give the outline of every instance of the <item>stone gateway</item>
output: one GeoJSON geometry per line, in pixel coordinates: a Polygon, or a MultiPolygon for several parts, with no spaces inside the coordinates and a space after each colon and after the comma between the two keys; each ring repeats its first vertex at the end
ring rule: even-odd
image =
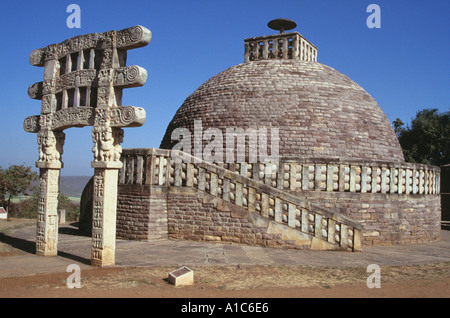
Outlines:
{"type": "Polygon", "coordinates": [[[58,229],[57,211],[60,169],[63,167],[62,158],[65,135],[64,130],[71,127],[93,126],[92,132],[94,160],[92,164],[94,171],[93,208],[91,212],[93,216],[92,231],[92,248],[91,259],[92,265],[101,266],[113,265],[115,260],[116,218],[118,171],[122,166],[120,159],[122,153],[123,127],[139,127],[145,122],[146,116],[144,109],[132,106],[122,106],[122,92],[124,88],[140,86],[146,82],[147,72],[139,66],[126,66],[127,50],[144,46],[150,42],[151,32],[141,25],[123,30],[89,34],[72,38],[58,44],[54,44],[33,51],[30,56],[30,63],[35,66],[44,67],[44,80],[31,85],[28,91],[30,98],[41,100],[41,115],[26,117],[24,124],[25,131],[38,134],[39,158],[35,165],[40,168],[36,247],[36,254],[47,256],[57,255],[58,229]]]}

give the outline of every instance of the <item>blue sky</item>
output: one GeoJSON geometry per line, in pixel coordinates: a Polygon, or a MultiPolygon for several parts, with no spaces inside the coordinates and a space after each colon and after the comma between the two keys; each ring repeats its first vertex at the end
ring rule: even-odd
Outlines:
{"type": "MultiPolygon", "coordinates": [[[[40,101],[30,99],[27,94],[28,85],[43,80],[43,68],[31,66],[27,61],[31,51],[81,34],[119,30],[136,25],[143,25],[152,31],[152,40],[147,47],[129,51],[127,65],[139,65],[148,71],[148,80],[144,86],[124,90],[123,104],[146,108],[147,120],[143,127],[125,129],[124,148],[158,147],[169,122],[186,97],[208,79],[229,67],[243,62],[244,38],[278,33],[267,27],[267,22],[276,18],[287,18],[298,22],[296,30],[318,47],[318,62],[328,65],[351,78],[375,98],[391,122],[398,117],[408,124],[419,109],[437,108],[442,112],[450,110],[450,0],[338,0],[297,1],[238,0],[115,1],[43,0],[39,1],[10,1],[2,3],[0,25],[2,30],[0,111],[2,144],[0,155],[0,166],[7,167],[11,164],[23,164],[34,167],[38,156],[37,136],[23,131],[23,121],[27,116],[40,114],[40,101]],[[73,2],[81,7],[81,29],[71,29],[66,26],[67,6],[73,2]],[[379,5],[381,10],[381,29],[371,29],[366,26],[367,6],[373,3],[379,5]]],[[[90,164],[93,159],[92,148],[91,127],[66,129],[62,175],[93,175],[90,164]]]]}

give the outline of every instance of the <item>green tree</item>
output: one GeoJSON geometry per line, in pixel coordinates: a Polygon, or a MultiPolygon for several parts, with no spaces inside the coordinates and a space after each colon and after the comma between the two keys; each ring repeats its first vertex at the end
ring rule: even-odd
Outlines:
{"type": "Polygon", "coordinates": [[[66,220],[69,221],[77,221],[79,217],[80,211],[79,207],[79,203],[74,203],[76,202],[71,201],[69,197],[62,193],[59,193],[58,200],[58,209],[62,209],[66,210],[66,220]]]}
{"type": "MultiPolygon", "coordinates": [[[[32,195],[28,198],[17,203],[11,205],[10,215],[13,217],[24,218],[37,218],[38,203],[39,199],[38,200],[39,191],[38,187],[34,187],[32,195]]],[[[79,203],[71,201],[69,197],[59,192],[58,199],[58,209],[66,209],[66,221],[78,221],[79,215],[80,214],[79,207],[79,203]]]]}
{"type": "Polygon", "coordinates": [[[33,187],[32,192],[29,198],[20,201],[16,203],[11,203],[10,209],[8,213],[10,217],[25,218],[37,218],[38,199],[39,187],[33,187]]]}
{"type": "Polygon", "coordinates": [[[411,124],[405,127],[401,120],[397,119],[393,122],[393,126],[398,138],[407,162],[418,163],[440,166],[450,163],[450,111],[439,113],[437,109],[425,109],[417,112],[416,117],[412,119],[411,124]]]}
{"type": "Polygon", "coordinates": [[[30,188],[31,184],[38,176],[36,172],[31,171],[31,167],[27,167],[23,165],[11,165],[9,168],[5,169],[0,168],[0,204],[8,208],[10,204],[11,199],[16,196],[20,194],[24,194],[30,188]]]}
{"type": "Polygon", "coordinates": [[[393,122],[393,124],[394,130],[397,136],[398,137],[400,136],[398,135],[402,132],[404,123],[398,118],[393,122]]]}

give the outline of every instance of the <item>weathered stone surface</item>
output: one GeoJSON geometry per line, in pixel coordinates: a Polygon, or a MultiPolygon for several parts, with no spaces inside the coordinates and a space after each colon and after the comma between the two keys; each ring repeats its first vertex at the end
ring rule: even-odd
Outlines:
{"type": "Polygon", "coordinates": [[[93,193],[92,233],[91,265],[100,267],[114,265],[115,261],[116,220],[117,195],[118,177],[118,173],[117,169],[94,168],[93,193]]]}
{"type": "Polygon", "coordinates": [[[114,265],[115,259],[116,218],[118,171],[122,166],[120,158],[122,152],[123,132],[122,127],[132,127],[141,126],[145,121],[145,112],[142,108],[131,106],[122,107],[122,89],[144,85],[147,78],[147,72],[139,66],[126,66],[126,50],[148,45],[152,33],[144,27],[136,26],[125,30],[83,35],[33,51],[30,56],[29,61],[32,65],[44,67],[44,81],[31,84],[27,92],[30,98],[41,100],[41,115],[30,116],[24,120],[24,131],[38,133],[39,158],[35,165],[40,168],[38,225],[36,244],[37,254],[46,256],[57,255],[57,200],[59,189],[59,173],[63,166],[62,157],[65,138],[63,130],[72,127],[93,126],[92,133],[94,160],[91,165],[94,169],[92,205],[92,213],[83,213],[93,222],[89,228],[82,219],[82,227],[92,231],[91,263],[95,266],[103,266],[114,265]]]}
{"type": "MultiPolygon", "coordinates": [[[[228,242],[285,248],[334,249],[361,250],[361,245],[405,244],[427,242],[438,238],[440,214],[439,197],[439,167],[405,163],[401,149],[390,123],[381,109],[365,90],[342,74],[325,65],[316,63],[314,47],[293,38],[288,48],[286,40],[291,34],[246,39],[245,63],[234,66],[211,78],[186,99],[172,120],[161,143],[162,148],[170,149],[181,140],[172,140],[172,132],[179,127],[191,133],[187,142],[193,152],[186,154],[175,150],[153,149],[131,149],[122,153],[121,185],[138,188],[146,186],[161,188],[161,205],[165,207],[168,238],[228,242]],[[277,163],[251,160],[250,149],[227,149],[227,138],[223,139],[224,158],[204,155],[198,141],[206,140],[202,133],[208,130],[226,134],[231,129],[236,135],[240,131],[247,135],[249,145],[260,127],[278,129],[280,138],[270,135],[268,140],[258,139],[258,148],[263,144],[279,144],[280,159],[277,163]],[[235,155],[243,160],[228,161],[235,155]]],[[[139,189],[132,200],[144,200],[139,189]]],[[[38,84],[33,90],[45,89],[38,84]]],[[[28,124],[32,126],[34,118],[28,124]]]]}
{"type": "Polygon", "coordinates": [[[343,248],[338,245],[329,243],[329,242],[319,239],[315,237],[312,237],[311,246],[311,250],[316,250],[320,251],[327,250],[338,250],[343,248]]]}
{"type": "Polygon", "coordinates": [[[289,32],[291,33],[286,33],[250,38],[244,40],[245,44],[245,49],[244,58],[245,62],[254,61],[264,59],[290,59],[317,62],[317,48],[297,32],[289,32]]]}
{"type": "Polygon", "coordinates": [[[183,267],[178,269],[170,273],[169,272],[168,278],[169,282],[174,285],[178,287],[185,286],[193,285],[194,283],[194,275],[192,270],[185,266],[183,267]]]}
{"type": "MultiPolygon", "coordinates": [[[[164,182],[160,188],[167,195],[161,197],[161,205],[167,207],[169,236],[175,238],[204,239],[208,237],[221,237],[223,241],[236,242],[268,246],[283,246],[289,241],[291,247],[295,247],[295,240],[282,240],[282,233],[267,234],[268,219],[275,221],[275,210],[279,209],[277,219],[285,226],[295,225],[295,231],[299,230],[306,234],[317,237],[334,245],[341,244],[341,234],[343,234],[344,244],[354,244],[353,250],[361,250],[361,245],[383,245],[416,243],[432,241],[439,238],[440,218],[439,196],[429,193],[410,195],[392,193],[368,193],[339,191],[333,187],[334,191],[327,191],[327,186],[321,191],[296,191],[288,193],[245,178],[238,174],[210,164],[200,163],[201,170],[194,164],[186,164],[182,171],[189,171],[195,177],[200,170],[204,176],[204,183],[200,192],[194,190],[199,187],[193,182],[189,185],[182,179],[181,186],[174,186],[175,181],[164,182]],[[229,178],[244,185],[242,191],[243,195],[242,202],[247,198],[250,205],[239,207],[230,199],[226,199],[226,182],[229,178]],[[362,232],[356,231],[341,233],[342,222],[355,225],[359,221],[362,226],[362,232]],[[272,198],[291,199],[294,193],[297,204],[306,204],[300,208],[296,208],[291,204],[282,204],[272,198]],[[326,211],[317,210],[322,217],[314,218],[314,211],[308,211],[308,204],[325,207],[326,211]],[[217,195],[208,194],[208,185],[211,181],[219,187],[212,191],[217,195]],[[248,230],[252,233],[257,230],[251,228],[265,228],[264,235],[260,234],[249,235],[248,230]],[[233,223],[238,219],[246,219],[250,223],[233,223]],[[346,215],[349,219],[340,219],[337,215],[346,215]],[[241,230],[243,224],[246,229],[244,236],[241,230]],[[234,225],[230,227],[230,219],[234,225]],[[208,178],[209,174],[215,177],[208,178]]],[[[126,149],[122,160],[134,167],[138,156],[144,156],[143,162],[153,162],[155,166],[146,170],[147,174],[140,176],[139,180],[159,185],[159,180],[150,176],[160,174],[155,168],[162,168],[169,176],[175,172],[168,171],[158,163],[163,162],[170,167],[170,152],[162,149],[126,149]],[[165,156],[168,160],[163,160],[160,156],[165,156]]],[[[130,169],[131,175],[123,175],[122,179],[129,183],[128,188],[139,189],[135,173],[130,169]]],[[[119,186],[119,196],[126,193],[124,185],[119,186]]],[[[355,168],[353,172],[357,175],[364,170],[355,168]]],[[[123,206],[118,211],[119,215],[127,207],[123,206]]],[[[143,200],[145,194],[133,200],[143,200]]],[[[291,171],[290,165],[286,165],[286,171],[291,171]]],[[[125,174],[127,170],[122,169],[120,174],[125,174]]],[[[235,187],[229,187],[229,191],[234,191],[235,187]]],[[[369,164],[366,160],[361,166],[369,164]]],[[[341,165],[346,172],[346,165],[341,165]]],[[[185,177],[187,182],[188,173],[185,177]]]]}
{"type": "Polygon", "coordinates": [[[269,222],[267,229],[267,234],[281,235],[281,240],[295,241],[294,245],[303,246],[311,247],[312,237],[309,235],[293,229],[282,224],[274,222],[269,222]]]}
{"type": "Polygon", "coordinates": [[[78,52],[83,50],[95,48],[101,49],[118,48],[125,50],[141,47],[146,45],[150,42],[151,36],[151,32],[143,26],[135,26],[133,27],[118,31],[114,30],[102,33],[92,33],[75,37],[58,44],[52,44],[44,48],[36,49],[30,54],[29,61],[31,65],[38,66],[45,66],[45,61],[54,60],[66,56],[69,54],[78,52]]]}
{"type": "MultiPolygon", "coordinates": [[[[29,116],[24,122],[24,131],[34,133],[38,132],[43,128],[56,130],[60,130],[72,127],[93,126],[95,118],[95,108],[91,107],[71,107],[48,114],[29,116]]],[[[135,127],[143,125],[146,119],[146,114],[143,108],[131,106],[120,106],[109,109],[108,113],[111,123],[110,127],[135,127]]]]}
{"type": "Polygon", "coordinates": [[[172,149],[176,142],[170,140],[172,132],[176,127],[185,127],[194,133],[194,120],[201,120],[204,131],[210,128],[220,129],[225,137],[226,128],[237,127],[244,129],[264,127],[279,128],[279,153],[281,157],[304,158],[329,158],[345,160],[365,160],[395,162],[404,162],[402,151],[389,120],[375,101],[365,90],[344,75],[329,67],[319,63],[294,60],[260,60],[234,66],[211,78],[190,95],[176,113],[169,125],[160,146],[161,148],[172,149]]]}
{"type": "Polygon", "coordinates": [[[36,254],[44,256],[57,256],[58,234],[58,214],[57,210],[58,204],[58,193],[60,170],[59,168],[40,168],[39,183],[39,196],[37,218],[36,243],[36,254]]]}

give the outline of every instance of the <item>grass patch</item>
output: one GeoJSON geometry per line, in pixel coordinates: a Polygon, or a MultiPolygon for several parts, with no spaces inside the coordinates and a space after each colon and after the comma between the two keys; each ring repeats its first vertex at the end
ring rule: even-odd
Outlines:
{"type": "Polygon", "coordinates": [[[36,225],[36,219],[26,218],[10,218],[6,220],[0,220],[0,233],[7,235],[9,234],[11,230],[19,229],[22,228],[30,226],[36,225]]]}

